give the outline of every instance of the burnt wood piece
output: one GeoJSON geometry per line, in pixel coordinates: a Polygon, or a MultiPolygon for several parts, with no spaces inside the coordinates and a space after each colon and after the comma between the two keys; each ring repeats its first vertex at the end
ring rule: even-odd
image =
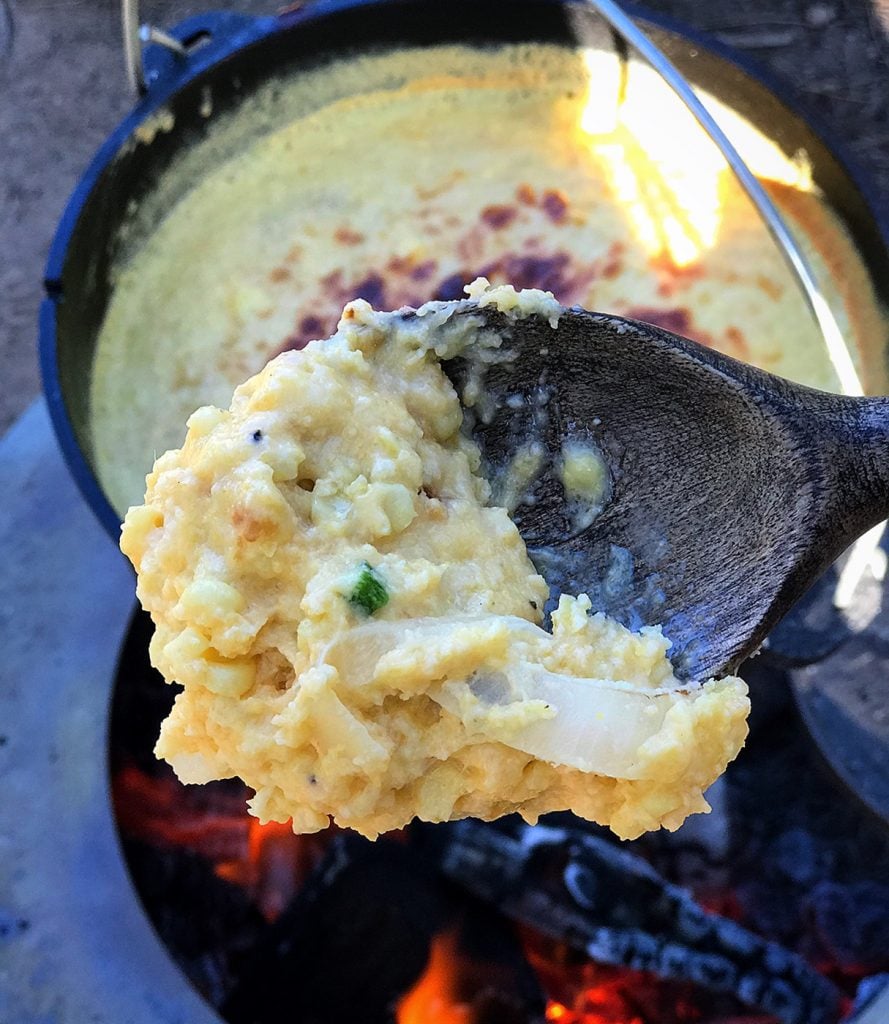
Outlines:
{"type": "Polygon", "coordinates": [[[337,838],[303,889],[254,950],[254,954],[222,1011],[229,1024],[282,1024],[291,1020],[306,1024],[334,1024],[355,1018],[356,1010],[365,1024],[391,1024],[393,1004],[409,990],[427,964],[431,937],[443,927],[448,917],[448,884],[400,843],[383,839],[374,844],[345,834],[337,838]]]}
{"type": "Polygon", "coordinates": [[[642,859],[582,830],[523,825],[494,827],[469,820],[451,824],[430,841],[430,849],[446,876],[497,907],[510,918],[522,922],[587,954],[595,961],[652,972],[664,978],[694,982],[712,991],[730,993],[749,1006],[774,1015],[783,1024],[835,1024],[840,1014],[840,996],[835,987],[798,956],[773,942],[765,941],[729,919],[705,912],[686,891],[665,881],[642,859]]]}
{"type": "MultiPolygon", "coordinates": [[[[589,440],[601,450],[610,470],[612,495],[590,526],[575,527],[556,471],[542,474],[529,504],[520,505],[513,518],[545,576],[559,591],[589,593],[596,607],[631,625],[662,624],[673,645],[671,656],[678,675],[695,683],[736,669],[808,588],[852,541],[889,514],[889,398],[853,399],[794,384],[652,325],[575,308],[563,309],[556,328],[537,314],[514,321],[495,309],[464,300],[455,311],[502,336],[505,356],[481,367],[486,398],[472,430],[488,466],[503,467],[520,444],[536,437],[556,466],[565,440],[589,440]]],[[[472,352],[447,366],[458,388],[481,369],[472,352]]]]}

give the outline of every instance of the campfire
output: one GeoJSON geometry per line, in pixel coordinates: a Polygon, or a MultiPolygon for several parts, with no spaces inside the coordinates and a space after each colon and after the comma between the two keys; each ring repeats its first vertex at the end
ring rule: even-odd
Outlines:
{"type": "Polygon", "coordinates": [[[245,811],[249,792],[237,781],[185,787],[150,753],[156,730],[174,695],[147,664],[148,620],[137,616],[121,659],[112,725],[112,779],[117,820],[133,881],[156,928],[191,981],[229,1024],[263,1024],[292,1019],[318,1024],[359,1018],[368,1024],[830,1024],[852,1020],[889,969],[889,892],[879,868],[889,860],[889,836],[829,778],[809,744],[781,673],[761,667],[748,674],[756,709],[749,746],[710,795],[714,814],[693,819],[676,834],[656,833],[628,844],[570,815],[554,815],[534,827],[515,820],[487,824],[472,820],[434,826],[420,823],[372,843],[333,828],[317,835],[294,836],[287,825],[261,825],[245,811]]]}

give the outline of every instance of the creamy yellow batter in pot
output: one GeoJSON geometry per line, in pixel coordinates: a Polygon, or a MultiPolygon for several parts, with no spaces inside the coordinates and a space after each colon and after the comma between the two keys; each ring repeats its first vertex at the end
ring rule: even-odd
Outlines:
{"type": "MultiPolygon", "coordinates": [[[[232,389],[278,352],[332,334],[344,303],[361,296],[380,310],[458,296],[474,277],[551,291],[559,301],[654,322],[780,374],[831,390],[838,382],[802,295],[754,210],[708,138],[653,71],[631,60],[625,82],[608,44],[601,50],[542,45],[417,48],[344,60],[270,85],[245,101],[235,117],[211,123],[208,143],[187,154],[160,196],[133,210],[131,234],[140,243],[123,252],[94,362],[91,401],[93,446],[101,480],[119,513],[140,499],[153,456],[182,441],[186,416],[205,402],[226,406],[232,389]],[[170,209],[176,176],[197,182],[170,209]]],[[[814,266],[871,389],[883,386],[882,365],[867,357],[867,337],[884,336],[885,326],[863,264],[843,227],[813,185],[804,153],[790,155],[712,98],[711,105],[790,223],[814,266]]],[[[142,131],[146,142],[174,126],[160,114],[142,131]]]]}

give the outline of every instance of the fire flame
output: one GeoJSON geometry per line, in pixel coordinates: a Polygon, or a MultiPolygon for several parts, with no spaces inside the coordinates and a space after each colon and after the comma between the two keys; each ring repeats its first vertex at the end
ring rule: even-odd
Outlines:
{"type": "Polygon", "coordinates": [[[458,946],[458,932],[455,928],[441,933],[433,938],[426,968],[414,986],[399,1002],[396,1014],[396,1024],[473,1024],[472,1007],[459,1000],[460,964],[461,957],[458,946]]]}

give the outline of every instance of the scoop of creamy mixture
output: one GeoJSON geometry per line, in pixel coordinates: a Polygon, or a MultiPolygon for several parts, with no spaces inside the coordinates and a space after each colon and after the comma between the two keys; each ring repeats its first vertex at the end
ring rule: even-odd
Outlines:
{"type": "Polygon", "coordinates": [[[167,680],[183,684],[156,748],[186,783],[238,776],[257,792],[249,807],[260,820],[292,821],[295,832],[317,831],[333,821],[372,837],[418,818],[434,822],[468,816],[490,819],[515,811],[531,822],[544,812],[568,808],[629,838],[662,825],[674,829],[692,812],[708,810],[703,793],[743,745],[749,706],[744,682],[732,677],[683,690],[668,660],[669,643],[656,627],[634,632],[592,610],[587,596],[561,596],[549,633],[540,626],[548,591],[505,508],[491,507],[476,445],[462,431],[463,407],[439,360],[470,351],[481,362],[499,358],[501,339],[471,315],[473,304],[493,304],[513,318],[538,314],[555,326],[561,309],[550,294],[477,284],[465,303],[428,303],[413,317],[375,311],[361,299],[347,306],[334,337],[279,356],[236,390],[229,412],[206,406],[191,415],[184,447],[161,455],[148,478],[145,503],[128,511],[120,544],[138,571],[138,596],[157,624],[150,656],[167,680]]]}

